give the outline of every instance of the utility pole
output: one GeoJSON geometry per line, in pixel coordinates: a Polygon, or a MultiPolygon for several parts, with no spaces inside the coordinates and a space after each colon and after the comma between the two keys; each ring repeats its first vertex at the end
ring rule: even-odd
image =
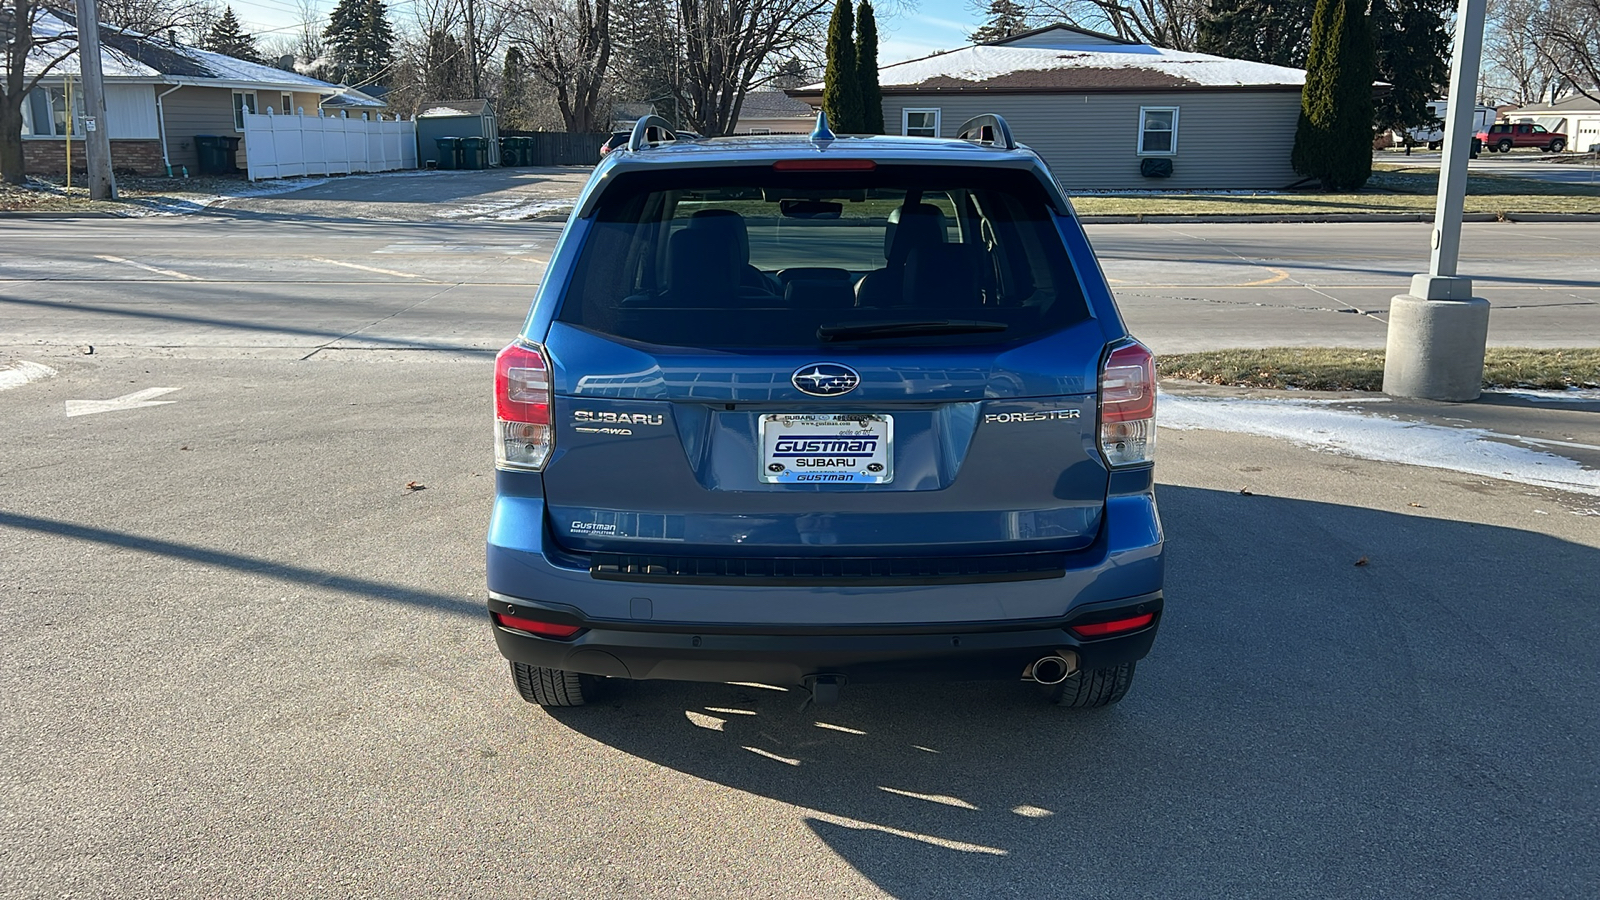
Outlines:
{"type": "Polygon", "coordinates": [[[91,200],[116,200],[116,188],[111,163],[101,60],[101,48],[98,30],[98,13],[96,0],[76,0],[79,62],[85,108],[84,126],[89,188],[91,200]]]}
{"type": "Polygon", "coordinates": [[[1383,391],[1390,395],[1452,401],[1471,401],[1480,397],[1490,309],[1487,299],[1472,297],[1472,279],[1457,275],[1462,219],[1486,13],[1486,0],[1460,0],[1454,48],[1444,145],[1431,246],[1430,272],[1413,276],[1410,293],[1391,299],[1383,391]]]}

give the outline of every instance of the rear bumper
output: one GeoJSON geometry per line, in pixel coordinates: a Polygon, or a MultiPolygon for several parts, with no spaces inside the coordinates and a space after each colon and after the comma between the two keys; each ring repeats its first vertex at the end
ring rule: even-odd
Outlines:
{"type": "Polygon", "coordinates": [[[571,607],[491,594],[488,610],[581,626],[584,630],[567,640],[556,640],[497,625],[493,628],[499,651],[511,661],[587,674],[624,678],[699,681],[744,681],[796,686],[812,675],[836,674],[853,683],[913,680],[1017,680],[1031,662],[1061,650],[1075,650],[1083,668],[1099,668],[1142,659],[1150,650],[1160,623],[1163,600],[1159,591],[1148,595],[1076,607],[1070,616],[1052,620],[1024,622],[974,622],[939,625],[850,628],[655,625],[586,619],[571,607]],[[1083,640],[1070,630],[1070,624],[1125,618],[1148,613],[1155,617],[1150,624],[1129,634],[1083,640]]]}

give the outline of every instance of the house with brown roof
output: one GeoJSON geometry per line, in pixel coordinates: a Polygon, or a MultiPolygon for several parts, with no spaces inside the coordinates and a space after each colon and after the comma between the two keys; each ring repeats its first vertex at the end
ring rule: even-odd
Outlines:
{"type": "MultiPolygon", "coordinates": [[[[880,68],[885,129],[899,134],[953,137],[966,120],[988,112],[1005,117],[1016,139],[1040,153],[1067,190],[1272,190],[1300,181],[1290,164],[1305,74],[1303,70],[1155,47],[1064,25],[1053,25],[1001,39],[880,68]]],[[[821,83],[789,91],[795,99],[821,106],[821,83]]]]}
{"type": "Polygon", "coordinates": [[[814,126],[815,113],[810,104],[797,100],[780,90],[761,90],[748,93],[741,104],[738,117],[730,133],[735,134],[809,134],[814,126]]]}

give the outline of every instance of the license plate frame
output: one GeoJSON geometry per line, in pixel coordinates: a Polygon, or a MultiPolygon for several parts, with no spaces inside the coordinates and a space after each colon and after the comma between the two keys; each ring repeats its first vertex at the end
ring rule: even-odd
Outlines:
{"type": "Polygon", "coordinates": [[[892,414],[849,413],[771,413],[759,415],[758,478],[764,484],[889,484],[894,478],[894,439],[892,414]]]}

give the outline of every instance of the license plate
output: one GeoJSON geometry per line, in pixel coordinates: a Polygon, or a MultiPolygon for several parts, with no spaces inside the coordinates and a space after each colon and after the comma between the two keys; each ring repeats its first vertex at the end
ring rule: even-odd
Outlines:
{"type": "Polygon", "coordinates": [[[766,483],[856,483],[883,484],[893,480],[893,428],[892,415],[848,414],[764,414],[759,419],[760,441],[762,446],[760,480],[766,483]]]}

